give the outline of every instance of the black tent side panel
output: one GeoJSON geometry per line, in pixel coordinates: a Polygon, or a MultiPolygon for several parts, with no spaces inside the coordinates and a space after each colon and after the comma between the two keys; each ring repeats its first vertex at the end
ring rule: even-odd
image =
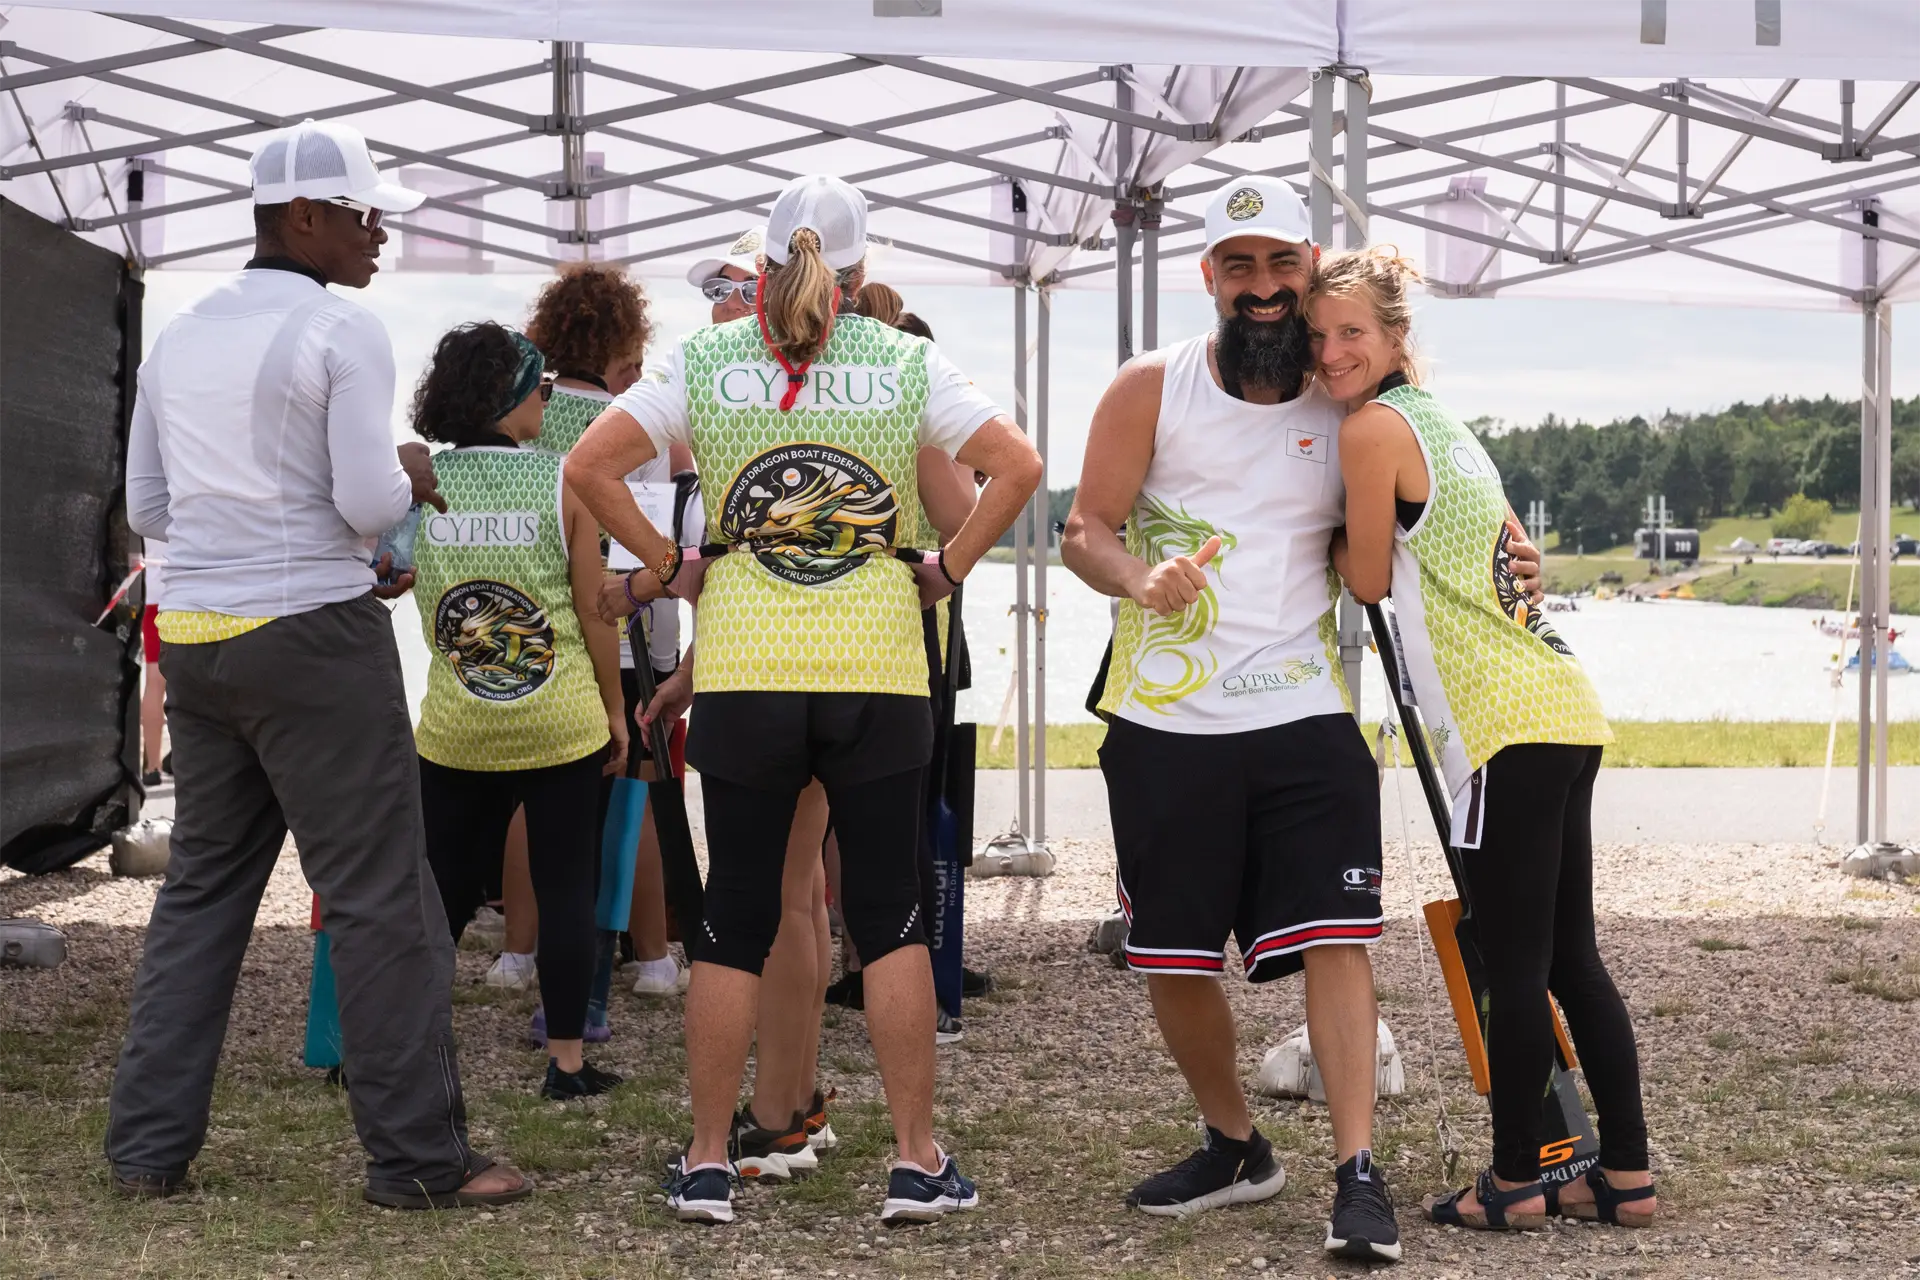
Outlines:
{"type": "Polygon", "coordinates": [[[12,203],[0,199],[0,596],[8,623],[8,642],[0,648],[0,861],[29,872],[57,869],[98,848],[137,808],[138,628],[126,614],[108,630],[92,626],[128,564],[123,492],[127,431],[139,354],[140,285],[119,256],[82,240],[12,203]]]}

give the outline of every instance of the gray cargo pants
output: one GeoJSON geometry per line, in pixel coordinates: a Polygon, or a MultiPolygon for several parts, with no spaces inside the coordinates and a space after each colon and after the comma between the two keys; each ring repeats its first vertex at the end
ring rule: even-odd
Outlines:
{"type": "MultiPolygon", "coordinates": [[[[291,828],[305,875],[319,896],[336,976],[352,1115],[367,1156],[368,1186],[390,1191],[452,1191],[487,1162],[469,1150],[451,1023],[453,944],[426,856],[415,748],[389,612],[371,595],[283,618],[223,642],[165,646],[162,660],[177,781],[177,812],[167,873],[152,914],[112,1093],[105,1152],[121,1176],[181,1176],[204,1143],[215,1074],[237,980],[265,887],[291,828]]],[[[280,1011],[292,1026],[301,1016],[292,1008],[280,1011]]]]}

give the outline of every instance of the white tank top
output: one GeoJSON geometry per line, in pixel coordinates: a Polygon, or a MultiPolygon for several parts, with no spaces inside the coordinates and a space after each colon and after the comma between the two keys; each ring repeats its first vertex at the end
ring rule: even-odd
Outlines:
{"type": "Polygon", "coordinates": [[[1240,401],[1219,388],[1208,368],[1208,334],[1168,349],[1153,457],[1127,530],[1128,550],[1151,563],[1196,551],[1216,533],[1223,547],[1206,568],[1211,585],[1189,609],[1164,619],[1122,599],[1101,710],[1145,726],[1186,733],[1231,734],[1352,708],[1338,659],[1334,604],[1339,593],[1328,555],[1331,534],[1344,523],[1344,492],[1337,452],[1338,407],[1315,386],[1294,401],[1271,406],[1240,401]]]}

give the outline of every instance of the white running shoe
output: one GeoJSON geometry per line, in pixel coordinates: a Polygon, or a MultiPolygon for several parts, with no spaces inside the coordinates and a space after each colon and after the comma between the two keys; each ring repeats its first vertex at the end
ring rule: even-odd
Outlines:
{"type": "Polygon", "coordinates": [[[530,989],[537,983],[537,965],[535,955],[502,951],[484,978],[485,985],[517,991],[530,989]]]}
{"type": "Polygon", "coordinates": [[[637,962],[635,979],[632,990],[635,995],[656,997],[673,996],[685,991],[689,974],[687,970],[681,969],[673,958],[669,956],[658,960],[637,962]]]}

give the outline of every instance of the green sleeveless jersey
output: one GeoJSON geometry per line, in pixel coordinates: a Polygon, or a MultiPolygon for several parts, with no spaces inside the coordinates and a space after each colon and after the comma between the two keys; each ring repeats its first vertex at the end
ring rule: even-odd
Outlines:
{"type": "Polygon", "coordinates": [[[582,758],[608,743],[610,735],[592,664],[574,611],[561,515],[561,455],[538,449],[475,446],[436,454],[435,469],[449,512],[425,511],[416,543],[415,593],[426,643],[434,657],[415,739],[422,757],[447,767],[479,771],[505,771],[553,766],[582,758]]]}
{"type": "Polygon", "coordinates": [[[1502,747],[1524,743],[1604,745],[1613,740],[1598,694],[1564,641],[1520,590],[1509,567],[1510,509],[1496,468],[1473,433],[1426,391],[1404,384],[1378,398],[1410,424],[1426,459],[1431,488],[1425,508],[1411,530],[1397,530],[1391,590],[1402,667],[1455,793],[1502,747]]]}
{"type": "Polygon", "coordinates": [[[569,453],[591,424],[611,403],[611,398],[603,399],[557,387],[544,410],[541,433],[536,442],[538,448],[560,454],[569,453]]]}
{"type": "Polygon", "coordinates": [[[909,568],[885,552],[887,547],[915,545],[928,537],[914,479],[920,419],[928,398],[927,342],[866,317],[840,315],[792,410],[778,408],[787,379],[764,345],[756,319],[748,318],[694,332],[683,341],[681,355],[689,433],[706,500],[707,540],[736,548],[708,569],[695,617],[699,655],[696,691],[869,692],[927,696],[928,678],[915,581],[909,568]]]}

